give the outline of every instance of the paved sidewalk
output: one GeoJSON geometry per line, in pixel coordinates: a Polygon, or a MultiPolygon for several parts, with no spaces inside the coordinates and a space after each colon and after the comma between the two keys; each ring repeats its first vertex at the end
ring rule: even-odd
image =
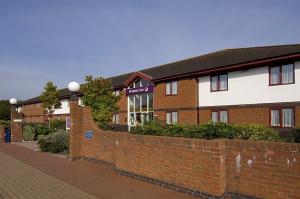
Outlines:
{"type": "Polygon", "coordinates": [[[85,198],[88,199],[94,199],[96,198],[80,190],[46,174],[23,163],[11,157],[0,152],[0,198],[27,199],[50,199],[54,198],[77,199],[85,198]]]}
{"type": "MultiPolygon", "coordinates": [[[[0,170],[4,168],[1,167],[9,168],[9,164],[16,164],[10,159],[15,159],[20,167],[29,167],[33,169],[41,171],[45,175],[58,180],[73,187],[75,191],[78,189],[82,191],[82,194],[86,193],[101,199],[170,199],[193,199],[194,197],[144,182],[116,174],[113,168],[99,164],[81,160],[75,161],[71,161],[41,152],[36,152],[18,145],[12,144],[0,144],[0,156],[5,156],[4,159],[0,159],[0,170]],[[3,163],[7,158],[9,161],[5,167],[3,163]]],[[[18,182],[12,181],[10,185],[10,189],[15,186],[19,186],[18,182]]],[[[30,175],[24,175],[24,180],[22,184],[26,183],[30,175]]],[[[10,171],[18,169],[18,168],[12,166],[10,171]]],[[[32,188],[39,188],[35,184],[32,188]]],[[[50,180],[50,184],[52,184],[54,180],[50,180]]],[[[64,197],[52,197],[55,198],[66,198],[64,197]]],[[[36,190],[31,193],[39,192],[36,190]]]]}
{"type": "Polygon", "coordinates": [[[14,144],[30,149],[34,151],[38,151],[40,150],[38,145],[37,142],[38,141],[23,141],[21,142],[12,142],[12,144],[14,144]]]}

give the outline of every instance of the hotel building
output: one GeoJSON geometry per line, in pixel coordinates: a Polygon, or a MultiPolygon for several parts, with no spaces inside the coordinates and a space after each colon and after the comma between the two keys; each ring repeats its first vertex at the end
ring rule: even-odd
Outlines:
{"type": "MultiPolygon", "coordinates": [[[[115,95],[120,95],[121,99],[118,103],[120,108],[119,112],[114,114],[113,123],[115,129],[126,130],[138,124],[142,124],[147,120],[155,117],[169,124],[173,123],[201,125],[211,120],[234,124],[258,124],[280,128],[291,128],[300,125],[300,44],[295,45],[288,45],[227,49],[146,69],[109,78],[114,88],[115,95]]],[[[28,123],[42,123],[46,122],[39,97],[35,97],[17,105],[22,108],[23,122],[28,123]]],[[[56,109],[54,115],[55,119],[66,120],[70,114],[69,101],[71,93],[66,89],[62,89],[58,92],[62,103],[61,109],[56,109]]]]}

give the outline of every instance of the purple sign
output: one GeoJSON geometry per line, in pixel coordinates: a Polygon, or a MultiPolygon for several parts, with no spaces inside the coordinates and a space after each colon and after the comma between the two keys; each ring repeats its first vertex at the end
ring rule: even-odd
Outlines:
{"type": "Polygon", "coordinates": [[[66,128],[67,130],[70,129],[71,125],[70,117],[66,117],[66,128]]]}
{"type": "Polygon", "coordinates": [[[131,95],[143,93],[148,93],[153,92],[153,85],[150,85],[148,86],[136,88],[126,89],[126,93],[127,97],[129,95],[131,95]]]}

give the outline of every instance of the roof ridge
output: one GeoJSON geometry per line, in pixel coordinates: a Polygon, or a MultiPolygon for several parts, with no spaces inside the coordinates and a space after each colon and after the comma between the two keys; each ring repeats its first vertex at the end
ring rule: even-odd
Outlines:
{"type": "Polygon", "coordinates": [[[166,65],[179,63],[180,62],[188,61],[189,60],[201,57],[208,56],[208,55],[220,53],[227,50],[228,49],[221,49],[223,50],[219,50],[215,51],[200,55],[187,58],[179,60],[173,61],[167,62],[169,63],[162,64],[148,68],[145,68],[141,70],[136,71],[138,72],[140,72],[150,69],[152,69],[166,65]]]}
{"type": "Polygon", "coordinates": [[[142,72],[148,70],[154,69],[165,65],[174,64],[187,61],[190,60],[201,57],[210,56],[208,55],[216,54],[231,50],[247,49],[254,48],[259,48],[274,47],[291,46],[295,46],[300,45],[300,43],[298,44],[285,44],[281,45],[259,46],[248,47],[234,48],[227,48],[211,52],[206,53],[201,55],[191,57],[179,60],[167,62],[167,63],[157,65],[152,67],[147,67],[146,65],[146,68],[139,70],[128,72],[124,74],[115,76],[108,77],[108,79],[110,79],[125,75],[128,75],[132,73],[138,72],[142,72]]]}
{"type": "Polygon", "coordinates": [[[252,49],[258,48],[262,48],[275,47],[290,46],[296,46],[300,45],[300,43],[295,43],[297,44],[285,44],[279,45],[281,44],[276,45],[272,45],[256,46],[243,47],[239,48],[227,48],[223,50],[234,50],[247,49],[254,48],[252,49]]]}

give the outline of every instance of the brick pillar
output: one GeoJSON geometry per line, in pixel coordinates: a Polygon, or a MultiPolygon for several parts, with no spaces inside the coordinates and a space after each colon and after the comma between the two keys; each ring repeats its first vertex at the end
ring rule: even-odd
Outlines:
{"type": "Polygon", "coordinates": [[[15,106],[11,106],[11,141],[14,142],[19,142],[23,140],[23,136],[22,132],[23,128],[23,123],[22,118],[23,120],[23,114],[18,112],[15,106]]]}
{"type": "Polygon", "coordinates": [[[69,152],[69,158],[72,160],[79,158],[80,158],[81,154],[80,152],[81,144],[81,138],[83,133],[82,130],[82,110],[81,106],[78,105],[78,101],[79,99],[80,98],[72,96],[70,100],[70,133],[69,152]]]}
{"type": "Polygon", "coordinates": [[[2,125],[0,125],[0,143],[3,143],[4,141],[4,126],[2,125]]]}

